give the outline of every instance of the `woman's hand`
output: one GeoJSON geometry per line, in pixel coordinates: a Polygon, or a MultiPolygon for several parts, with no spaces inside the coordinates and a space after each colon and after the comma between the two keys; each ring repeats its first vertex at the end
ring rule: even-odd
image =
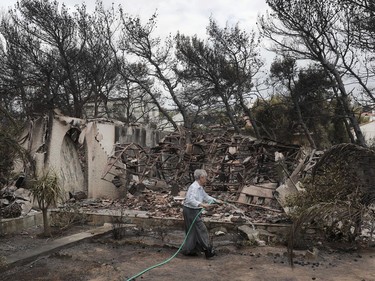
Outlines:
{"type": "Polygon", "coordinates": [[[202,208],[207,209],[213,206],[210,204],[205,203],[201,203],[198,205],[202,208]]]}

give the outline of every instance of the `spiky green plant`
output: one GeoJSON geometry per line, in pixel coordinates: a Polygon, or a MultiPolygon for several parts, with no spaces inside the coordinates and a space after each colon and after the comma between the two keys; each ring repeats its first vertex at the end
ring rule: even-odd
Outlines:
{"type": "Polygon", "coordinates": [[[29,189],[33,197],[37,202],[39,207],[41,210],[43,215],[44,235],[47,236],[51,236],[51,230],[48,218],[48,208],[54,205],[56,205],[58,201],[61,197],[62,191],[61,193],[61,188],[57,174],[54,172],[49,171],[31,181],[29,189]]]}

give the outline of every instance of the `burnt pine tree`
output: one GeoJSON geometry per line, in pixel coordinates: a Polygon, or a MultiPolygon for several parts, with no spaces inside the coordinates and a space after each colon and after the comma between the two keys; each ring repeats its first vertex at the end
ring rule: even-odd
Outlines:
{"type": "Polygon", "coordinates": [[[344,7],[341,19],[343,29],[340,30],[347,42],[350,42],[350,49],[346,52],[356,54],[351,56],[350,60],[342,59],[343,64],[349,75],[357,81],[363,91],[364,101],[373,104],[375,101],[375,96],[373,93],[373,86],[371,82],[375,73],[374,69],[374,52],[375,42],[374,38],[375,32],[375,5],[374,1],[360,0],[342,0],[337,3],[344,7]],[[361,68],[355,67],[356,64],[360,64],[361,68]],[[354,53],[353,49],[359,49],[354,53]]]}
{"type": "Polygon", "coordinates": [[[241,131],[240,124],[243,120],[243,116],[247,116],[252,124],[256,137],[260,137],[258,127],[250,107],[250,93],[254,85],[254,78],[258,73],[263,64],[259,56],[258,43],[255,32],[248,33],[240,29],[238,25],[232,27],[228,26],[221,28],[217,25],[216,21],[211,18],[207,31],[208,38],[204,41],[195,36],[191,37],[180,34],[176,35],[176,52],[178,60],[182,65],[180,73],[182,78],[186,81],[201,87],[206,93],[207,98],[215,108],[221,107],[225,109],[224,113],[237,133],[241,131]]]}
{"type": "Polygon", "coordinates": [[[190,127],[187,110],[187,105],[182,102],[178,94],[180,83],[178,76],[174,73],[173,68],[176,63],[172,51],[173,44],[170,38],[162,43],[160,38],[152,36],[156,26],[156,15],[153,15],[146,24],[142,23],[139,17],[134,17],[127,15],[120,9],[121,17],[121,31],[118,48],[125,55],[119,58],[118,66],[122,66],[121,72],[123,77],[130,81],[138,84],[140,88],[150,96],[152,101],[161,113],[172,126],[177,130],[179,125],[172,117],[168,105],[165,101],[170,101],[169,106],[178,110],[182,115],[184,126],[190,127]],[[134,58],[130,61],[126,57],[134,58]],[[163,94],[165,98],[160,98],[163,94]]]}
{"type": "Polygon", "coordinates": [[[316,149],[316,145],[314,140],[308,127],[307,126],[302,114],[300,103],[300,93],[296,87],[296,78],[297,68],[295,59],[286,56],[281,60],[275,59],[271,66],[271,78],[274,78],[274,81],[281,83],[285,87],[290,98],[294,106],[294,109],[296,113],[298,127],[300,126],[302,129],[304,134],[308,140],[312,148],[316,149]]]}
{"type": "Polygon", "coordinates": [[[112,70],[112,55],[102,34],[106,32],[99,13],[100,7],[100,2],[97,10],[90,16],[87,12],[84,4],[74,13],[64,5],[60,5],[57,1],[43,1],[31,0],[29,1],[19,1],[13,10],[8,11],[7,17],[2,18],[0,30],[5,43],[1,51],[2,66],[0,67],[1,91],[9,93],[8,98],[12,100],[15,106],[14,110],[22,111],[29,115],[36,113],[44,113],[49,110],[57,107],[62,109],[64,113],[77,117],[82,117],[84,105],[90,102],[105,101],[111,91],[116,80],[116,75],[112,70]]]}
{"type": "Polygon", "coordinates": [[[263,36],[274,42],[273,50],[278,53],[287,53],[298,59],[308,59],[319,63],[327,73],[337,89],[338,97],[344,113],[355,133],[358,143],[363,146],[367,146],[364,137],[360,129],[358,121],[352,109],[350,102],[350,91],[345,85],[345,76],[348,70],[344,70],[344,60],[353,70],[358,65],[356,61],[351,59],[356,57],[355,50],[351,49],[351,44],[350,40],[345,40],[344,33],[340,32],[344,26],[340,19],[343,14],[344,8],[337,4],[335,0],[328,1],[318,0],[294,0],[290,1],[272,0],[267,0],[268,5],[270,6],[273,12],[271,15],[259,17],[259,23],[263,36]]]}
{"type": "Polygon", "coordinates": [[[297,67],[296,62],[293,58],[286,56],[282,58],[276,58],[271,66],[269,84],[274,91],[271,98],[263,100],[258,99],[253,108],[258,123],[261,124],[261,131],[276,140],[286,142],[293,142],[297,136],[302,135],[307,141],[306,145],[320,149],[331,146],[332,135],[335,133],[333,122],[334,119],[337,123],[343,119],[335,118],[333,112],[331,84],[324,70],[320,67],[313,64],[306,67],[297,67]]]}

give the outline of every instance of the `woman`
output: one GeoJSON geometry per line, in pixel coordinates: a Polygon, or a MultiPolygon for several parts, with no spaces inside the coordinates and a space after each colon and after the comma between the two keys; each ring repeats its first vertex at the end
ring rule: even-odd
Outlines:
{"type": "Polygon", "coordinates": [[[210,196],[205,192],[204,187],[207,181],[207,174],[205,170],[197,169],[194,173],[194,177],[195,181],[189,186],[184,202],[183,210],[183,214],[185,226],[185,233],[187,234],[192,223],[194,223],[184,245],[182,252],[185,255],[197,255],[203,251],[207,259],[214,256],[215,252],[212,247],[207,229],[201,217],[200,212],[202,208],[206,209],[210,207],[210,204],[215,203],[223,204],[223,202],[210,196]],[[194,220],[199,213],[199,215],[195,221],[194,220]]]}

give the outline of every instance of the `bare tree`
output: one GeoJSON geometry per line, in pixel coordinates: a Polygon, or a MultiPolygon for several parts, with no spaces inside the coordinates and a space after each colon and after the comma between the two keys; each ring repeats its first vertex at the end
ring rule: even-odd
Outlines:
{"type": "MultiPolygon", "coordinates": [[[[297,59],[309,59],[320,63],[322,66],[332,78],[338,90],[340,102],[353,129],[360,145],[367,146],[364,137],[360,129],[358,120],[351,108],[350,101],[350,94],[345,85],[345,76],[347,72],[344,67],[343,61],[348,62],[355,58],[355,52],[351,47],[351,41],[340,32],[343,26],[340,18],[343,14],[343,8],[334,0],[329,1],[325,0],[318,0],[314,1],[306,0],[294,0],[290,1],[274,0],[266,1],[274,12],[273,15],[263,16],[259,18],[260,27],[263,35],[275,43],[273,50],[279,53],[288,53],[292,55],[297,59]]],[[[354,68],[353,63],[349,67],[354,68]]]]}
{"type": "Polygon", "coordinates": [[[170,103],[169,107],[175,107],[181,113],[185,127],[190,127],[187,110],[187,106],[181,101],[178,94],[180,82],[173,70],[176,63],[172,54],[173,43],[170,38],[165,41],[163,47],[160,38],[153,38],[153,31],[156,26],[156,15],[152,16],[147,23],[143,25],[139,17],[132,17],[127,15],[121,10],[122,31],[119,43],[119,49],[123,51],[122,61],[118,64],[124,68],[121,71],[126,78],[130,81],[138,84],[145,92],[149,94],[153,102],[161,113],[175,129],[178,129],[178,124],[172,117],[165,101],[170,103]],[[165,98],[161,97],[166,94],[165,98]]]}
{"type": "Polygon", "coordinates": [[[111,49],[107,39],[115,36],[117,26],[116,13],[113,7],[109,10],[105,10],[101,2],[97,2],[95,11],[88,16],[85,6],[76,9],[79,15],[77,23],[80,37],[84,39],[84,44],[82,50],[82,59],[78,63],[82,64],[81,72],[86,83],[82,83],[79,90],[88,93],[85,103],[90,103],[94,105],[93,116],[88,117],[99,117],[99,108],[106,108],[108,112],[107,102],[116,96],[117,88],[120,82],[118,73],[115,66],[116,63],[115,56],[111,49]]]}
{"type": "Polygon", "coordinates": [[[355,39],[355,44],[361,48],[372,52],[375,45],[375,5],[374,1],[370,0],[342,0],[338,3],[346,7],[345,12],[346,10],[347,17],[352,25],[351,34],[355,39]]]}
{"type": "Polygon", "coordinates": [[[28,1],[19,1],[14,9],[10,10],[7,17],[2,18],[0,31],[4,38],[5,43],[1,51],[2,68],[0,67],[1,91],[12,94],[13,100],[17,102],[17,109],[31,114],[35,112],[43,113],[58,106],[64,113],[78,117],[82,116],[84,105],[90,102],[99,103],[106,100],[116,82],[116,74],[112,67],[113,61],[104,35],[108,31],[103,29],[102,19],[100,12],[104,12],[99,1],[97,9],[92,15],[87,14],[85,5],[76,8],[76,13],[72,13],[64,4],[60,5],[57,1],[43,1],[32,0],[28,1]]]}
{"type": "Polygon", "coordinates": [[[343,0],[338,2],[338,5],[345,7],[343,16],[341,17],[342,27],[343,27],[341,31],[347,42],[349,42],[351,55],[350,60],[342,58],[343,64],[349,75],[357,81],[365,95],[365,102],[375,103],[374,87],[372,81],[375,77],[374,52],[375,42],[374,38],[375,32],[375,4],[373,1],[361,0],[343,0]],[[356,68],[356,64],[361,66],[356,68]]]}
{"type": "Polygon", "coordinates": [[[181,74],[184,79],[202,87],[206,92],[206,97],[211,100],[211,104],[224,105],[225,113],[233,126],[236,132],[240,132],[239,124],[244,116],[247,116],[252,124],[256,137],[260,137],[258,128],[250,108],[250,93],[253,87],[254,78],[258,73],[263,64],[259,56],[257,39],[254,32],[248,33],[240,29],[238,25],[231,27],[220,28],[214,20],[210,19],[209,25],[207,28],[208,39],[205,41],[199,39],[195,36],[191,38],[180,34],[176,35],[177,49],[177,56],[182,65],[181,74]]]}

